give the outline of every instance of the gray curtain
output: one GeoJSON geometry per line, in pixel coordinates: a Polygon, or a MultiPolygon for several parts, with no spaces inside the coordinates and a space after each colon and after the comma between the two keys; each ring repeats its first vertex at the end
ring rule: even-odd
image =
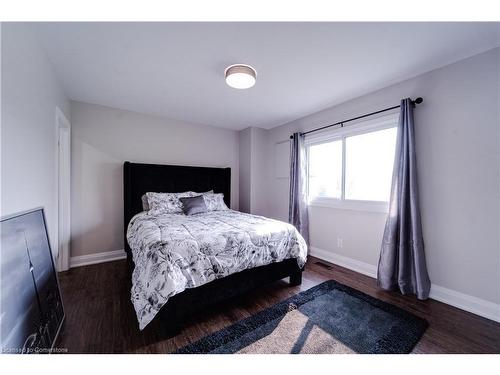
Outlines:
{"type": "Polygon", "coordinates": [[[304,238],[309,245],[308,213],[307,210],[306,183],[306,160],[304,140],[304,136],[299,133],[294,133],[292,137],[291,146],[291,158],[290,181],[289,208],[289,222],[294,225],[304,238]]]}
{"type": "Polygon", "coordinates": [[[378,267],[378,285],[382,288],[388,290],[399,290],[404,294],[414,294],[420,299],[428,299],[431,284],[428,275],[425,256],[418,196],[413,109],[413,104],[410,99],[403,99],[401,102],[399,123],[397,133],[396,153],[395,157],[389,211],[385,228],[378,267]]]}

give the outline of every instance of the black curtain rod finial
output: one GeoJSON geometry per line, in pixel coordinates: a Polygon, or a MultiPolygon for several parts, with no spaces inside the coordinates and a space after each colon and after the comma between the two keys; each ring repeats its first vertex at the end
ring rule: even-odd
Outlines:
{"type": "Polygon", "coordinates": [[[421,104],[423,102],[423,98],[421,97],[416,98],[413,102],[415,104],[421,104]]]}

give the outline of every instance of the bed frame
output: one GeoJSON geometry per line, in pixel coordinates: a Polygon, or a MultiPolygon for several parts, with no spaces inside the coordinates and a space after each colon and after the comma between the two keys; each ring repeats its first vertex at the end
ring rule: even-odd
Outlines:
{"type": "MultiPolygon", "coordinates": [[[[130,249],[126,237],[127,228],[132,217],[143,210],[141,197],[147,192],[172,192],[195,191],[200,192],[212,190],[216,193],[223,193],[226,205],[230,208],[231,178],[231,168],[218,168],[166,165],[132,163],[127,161],[124,165],[123,175],[124,179],[124,221],[125,249],[131,274],[133,269],[133,262],[130,249]]],[[[195,288],[189,289],[170,298],[157,315],[161,321],[167,322],[170,327],[174,332],[179,330],[186,318],[209,308],[218,302],[239,295],[252,289],[290,276],[290,285],[300,285],[302,280],[302,272],[295,259],[288,259],[281,262],[246,270],[211,282],[195,288]]]]}

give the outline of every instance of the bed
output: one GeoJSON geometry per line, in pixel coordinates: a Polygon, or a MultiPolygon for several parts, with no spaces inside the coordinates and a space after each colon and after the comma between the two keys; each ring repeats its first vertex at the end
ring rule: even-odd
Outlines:
{"type": "Polygon", "coordinates": [[[186,191],[223,193],[225,206],[230,207],[230,188],[231,168],[213,168],[144,164],[124,162],[124,206],[125,248],[131,274],[131,296],[140,329],[145,329],[152,320],[160,320],[175,332],[181,328],[187,317],[205,310],[218,302],[235,296],[261,285],[289,277],[291,286],[300,284],[307,251],[305,243],[294,227],[286,223],[258,216],[241,213],[227,208],[193,215],[156,213],[143,210],[142,196],[148,192],[177,193],[186,191]]]}

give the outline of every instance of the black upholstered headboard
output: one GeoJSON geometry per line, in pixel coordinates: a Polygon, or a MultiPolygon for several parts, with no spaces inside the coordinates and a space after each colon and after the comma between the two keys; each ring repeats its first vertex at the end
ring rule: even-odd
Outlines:
{"type": "Polygon", "coordinates": [[[187,166],[163,165],[125,162],[123,171],[124,183],[124,215],[125,249],[129,257],[131,252],[126,239],[126,233],[128,225],[133,216],[143,210],[141,196],[147,192],[177,192],[192,191],[201,192],[212,190],[216,193],[223,193],[226,205],[230,208],[231,178],[231,168],[225,168],[197,167],[187,166]]]}

